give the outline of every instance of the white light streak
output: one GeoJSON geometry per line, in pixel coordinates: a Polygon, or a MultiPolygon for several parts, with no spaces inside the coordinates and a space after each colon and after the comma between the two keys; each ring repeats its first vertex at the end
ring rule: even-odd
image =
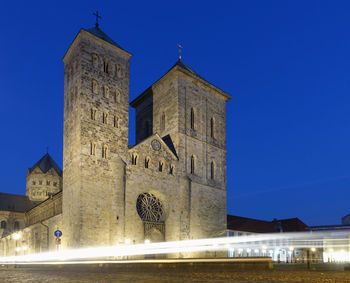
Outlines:
{"type": "MultiPolygon", "coordinates": [[[[86,261],[103,260],[113,258],[120,258],[132,256],[142,256],[146,255],[188,253],[206,251],[231,251],[235,250],[242,251],[244,250],[249,251],[263,248],[262,252],[265,253],[267,249],[272,250],[276,248],[290,250],[291,246],[293,249],[308,248],[323,248],[324,251],[337,248],[341,248],[344,250],[338,252],[337,257],[346,260],[350,259],[349,252],[344,252],[349,250],[349,235],[350,231],[338,233],[323,232],[303,233],[294,233],[256,234],[244,236],[203,239],[154,243],[150,243],[146,240],[144,244],[130,245],[130,241],[125,241],[126,245],[122,245],[103,247],[85,248],[52,252],[4,257],[0,257],[0,264],[22,263],[31,264],[35,263],[56,262],[64,263],[69,262],[86,261]]],[[[336,257],[335,252],[330,252],[328,256],[336,257]]]]}

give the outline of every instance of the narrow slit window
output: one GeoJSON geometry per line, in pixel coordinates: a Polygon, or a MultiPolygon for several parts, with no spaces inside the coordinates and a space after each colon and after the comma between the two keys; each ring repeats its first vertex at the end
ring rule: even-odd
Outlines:
{"type": "Polygon", "coordinates": [[[215,178],[215,165],[214,161],[212,161],[210,167],[210,179],[214,180],[215,178]]]}
{"type": "Polygon", "coordinates": [[[214,131],[215,123],[214,118],[211,118],[210,121],[210,134],[211,138],[214,138],[215,137],[215,133],[214,131]]]}
{"type": "Polygon", "coordinates": [[[192,154],[191,159],[190,166],[190,170],[191,174],[195,174],[195,158],[192,154]]]}
{"type": "Polygon", "coordinates": [[[195,128],[195,111],[193,107],[191,108],[190,119],[190,125],[192,130],[196,129],[195,128]]]}
{"type": "Polygon", "coordinates": [[[159,162],[159,169],[158,167],[160,173],[161,171],[162,173],[164,164],[163,162],[159,162]]]}
{"type": "Polygon", "coordinates": [[[169,169],[169,174],[172,175],[174,174],[174,167],[172,164],[169,169]]]}

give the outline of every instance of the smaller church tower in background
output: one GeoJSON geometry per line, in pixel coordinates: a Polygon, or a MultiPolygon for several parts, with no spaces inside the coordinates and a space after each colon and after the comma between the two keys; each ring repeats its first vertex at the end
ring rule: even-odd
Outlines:
{"type": "Polygon", "coordinates": [[[51,195],[57,193],[62,190],[62,171],[56,163],[47,152],[32,168],[28,168],[26,180],[26,194],[30,200],[35,201],[42,201],[46,199],[51,195]]]}

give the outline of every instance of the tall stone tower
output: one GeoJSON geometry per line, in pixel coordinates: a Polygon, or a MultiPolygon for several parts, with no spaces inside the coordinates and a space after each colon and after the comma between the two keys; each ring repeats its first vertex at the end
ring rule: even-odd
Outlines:
{"type": "MultiPolygon", "coordinates": [[[[176,171],[181,177],[176,185],[178,207],[171,209],[179,212],[178,219],[179,219],[178,228],[173,234],[178,234],[181,240],[209,237],[224,236],[226,227],[226,102],[230,100],[231,96],[204,79],[180,59],[179,59],[169,71],[133,101],[130,105],[136,109],[136,142],[141,143],[146,141],[148,137],[158,133],[169,145],[169,140],[178,160],[176,171]]],[[[165,235],[167,239],[172,235],[165,235]]]]}
{"type": "Polygon", "coordinates": [[[117,240],[122,234],[123,220],[124,162],[128,147],[128,112],[129,90],[129,60],[132,55],[124,50],[110,38],[97,26],[89,29],[81,29],[63,58],[64,64],[64,142],[63,165],[63,232],[62,243],[64,247],[72,248],[86,246],[115,244],[117,240]]]}

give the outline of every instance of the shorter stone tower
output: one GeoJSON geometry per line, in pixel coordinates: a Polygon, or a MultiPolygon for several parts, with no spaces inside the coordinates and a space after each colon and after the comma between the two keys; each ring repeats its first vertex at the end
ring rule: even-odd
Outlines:
{"type": "Polygon", "coordinates": [[[28,168],[26,180],[26,194],[30,200],[37,201],[42,201],[48,198],[52,194],[54,194],[62,190],[62,171],[56,163],[47,152],[32,168],[28,168]]]}

